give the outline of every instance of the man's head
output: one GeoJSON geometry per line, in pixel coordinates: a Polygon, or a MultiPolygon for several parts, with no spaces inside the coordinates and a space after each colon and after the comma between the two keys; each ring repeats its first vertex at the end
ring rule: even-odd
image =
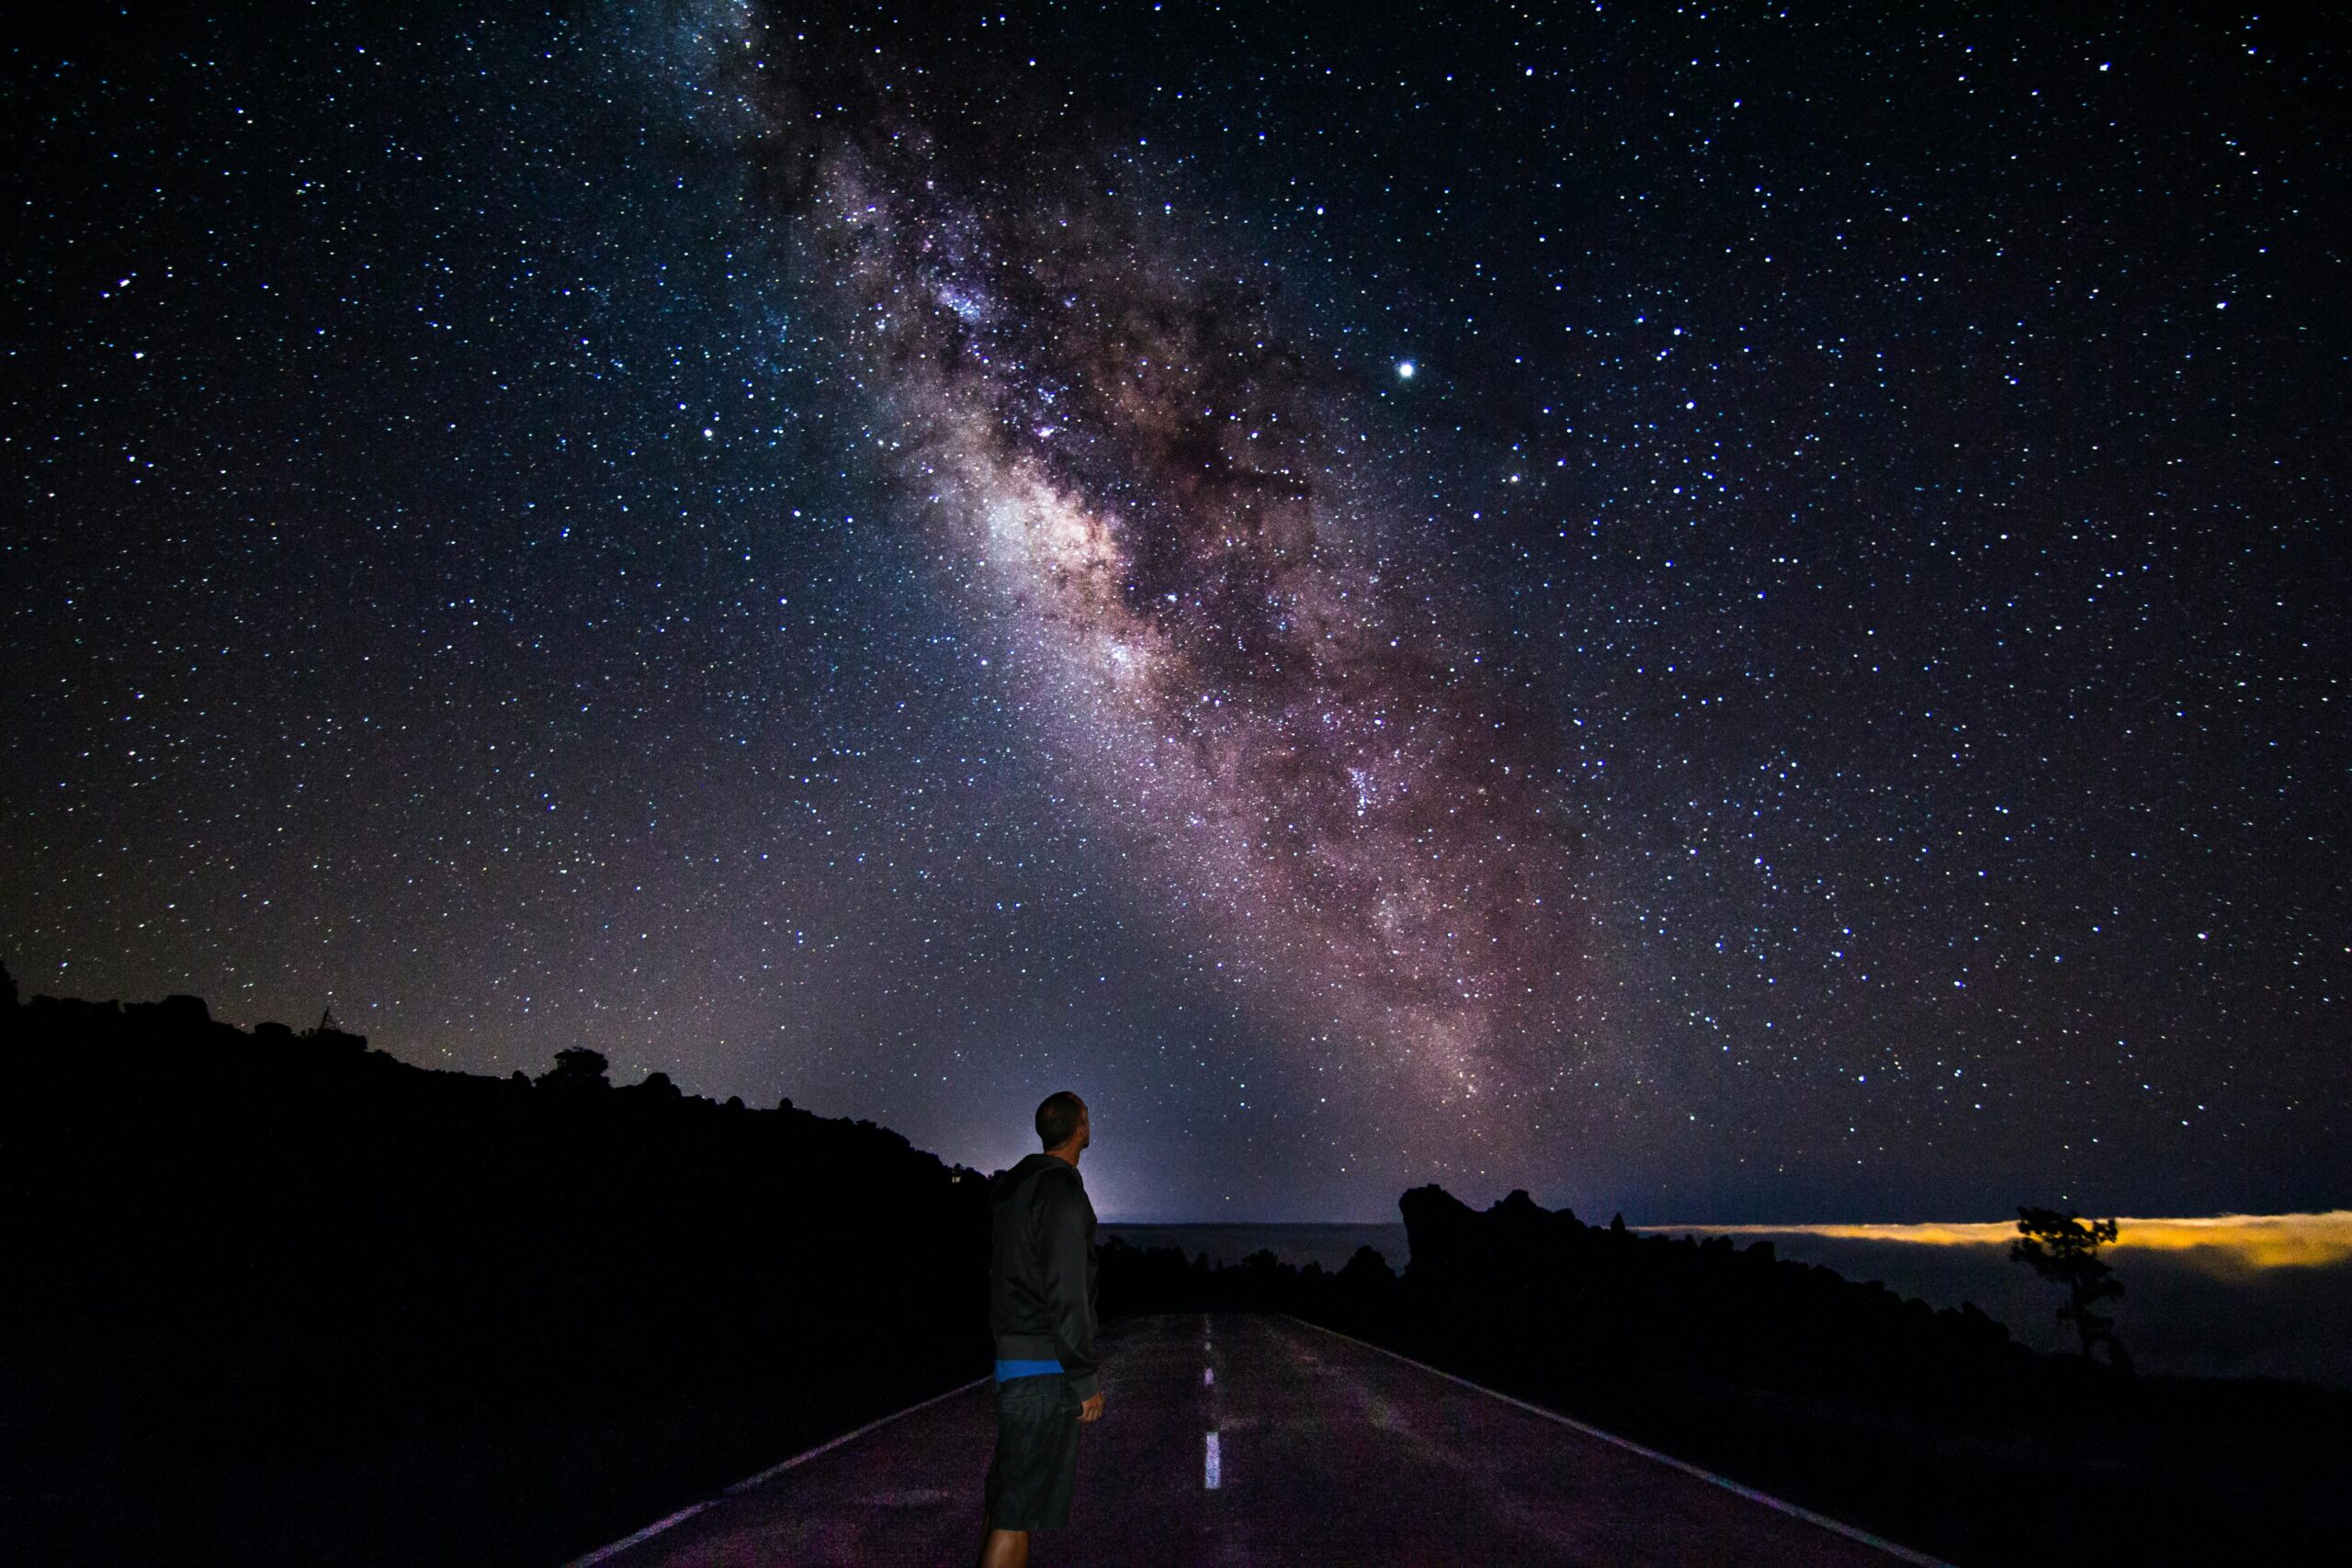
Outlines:
{"type": "Polygon", "coordinates": [[[1091,1142],[1086,1104],[1074,1092],[1059,1091],[1049,1096],[1038,1106],[1034,1122],[1043,1148],[1048,1152],[1066,1153],[1073,1157],[1091,1142]]]}

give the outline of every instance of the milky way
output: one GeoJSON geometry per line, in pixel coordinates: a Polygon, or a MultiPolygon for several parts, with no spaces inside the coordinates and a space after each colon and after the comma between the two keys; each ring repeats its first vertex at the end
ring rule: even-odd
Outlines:
{"type": "Polygon", "coordinates": [[[1004,158],[992,170],[941,151],[951,132],[881,89],[922,78],[892,61],[843,77],[795,61],[792,42],[749,26],[717,41],[718,85],[763,115],[746,151],[786,149],[781,198],[808,223],[837,286],[832,318],[901,427],[890,444],[904,479],[928,503],[946,571],[977,588],[967,609],[1008,624],[1045,725],[1080,761],[1080,806],[1123,835],[1149,889],[1251,982],[1253,1003],[1308,1056],[1438,1106],[1526,1097],[1586,1055],[1578,1025],[1594,935],[1578,920],[1573,805],[1461,625],[1460,597],[1410,551],[1381,548],[1396,532],[1349,407],[1364,393],[1302,352],[1272,308],[1172,220],[1154,226],[1117,187],[1127,171],[1098,152],[1109,130],[996,102],[977,134],[1004,158]]]}

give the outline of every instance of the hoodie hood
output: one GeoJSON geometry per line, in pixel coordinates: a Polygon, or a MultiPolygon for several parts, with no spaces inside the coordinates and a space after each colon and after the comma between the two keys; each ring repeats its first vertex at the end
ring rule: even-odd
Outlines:
{"type": "Polygon", "coordinates": [[[1057,1166],[1075,1172],[1077,1168],[1051,1153],[1041,1151],[1027,1156],[1013,1167],[993,1177],[990,1190],[991,1206],[1003,1206],[1031,1177],[1046,1167],[1057,1166]]]}

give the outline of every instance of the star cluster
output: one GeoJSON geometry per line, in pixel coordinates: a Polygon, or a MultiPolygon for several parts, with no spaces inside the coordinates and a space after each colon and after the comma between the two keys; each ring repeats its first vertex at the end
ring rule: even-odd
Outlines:
{"type": "Polygon", "coordinates": [[[197,990],[230,1018],[339,1016],[402,1055],[506,1072],[578,1043],[689,1088],[876,1118],[955,1158],[1004,1164],[1045,1088],[1077,1086],[1097,1108],[1102,1206],[1129,1217],[1379,1217],[1410,1181],[1683,1220],[1963,1218],[2055,1198],[2139,1212],[2326,1207],[2344,1185],[2345,783],[2339,510],[2346,409],[2340,46],[2274,20],[2184,9],[2120,22],[1638,7],[1523,15],[1118,6],[1069,13],[700,4],[557,13],[319,6],[300,23],[128,16],[10,57],[6,113],[28,157],[7,276],[9,475],[0,952],[28,987],[94,996],[197,990]]]}

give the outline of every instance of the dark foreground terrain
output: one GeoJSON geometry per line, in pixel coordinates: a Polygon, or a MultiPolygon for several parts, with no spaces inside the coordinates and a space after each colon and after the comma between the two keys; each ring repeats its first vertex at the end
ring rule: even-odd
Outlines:
{"type": "MultiPolygon", "coordinates": [[[[63,1564],[551,1564],[602,1547],[802,1450],[984,1374],[985,1184],[872,1125],[684,1098],[663,1078],[616,1089],[589,1053],[503,1080],[410,1067],[334,1029],[229,1028],[191,998],[130,1008],[17,997],[0,982],[0,1561],[63,1564]]],[[[2132,1378],[2021,1348],[1981,1313],[1942,1312],[1751,1248],[1646,1237],[1511,1199],[1480,1213],[1430,1187],[1404,1195],[1411,1261],[1401,1276],[1368,1248],[1339,1271],[1104,1247],[1105,1319],[1171,1313],[1288,1312],[1556,1410],[1907,1546],[1968,1564],[2292,1561],[2352,1529],[2352,1396],[2295,1383],[2132,1378]]],[[[1103,1427],[1097,1458],[1139,1442],[1131,1484],[1192,1512],[1125,1540],[1172,1541],[1220,1518],[1263,1560],[1401,1562],[1373,1544],[1456,1536],[1471,1560],[1644,1562],[1734,1495],[1649,1478],[1650,1501],[1611,1501],[1626,1453],[1278,1319],[1244,1318],[1225,1335],[1239,1382],[1210,1406],[1146,1400],[1169,1329],[1137,1324],[1120,1339],[1132,1427],[1103,1427]],[[1204,1410],[1222,1422],[1234,1495],[1204,1505],[1203,1472],[1204,1410]],[[1665,1534],[1622,1534],[1626,1509],[1665,1534]]],[[[977,1461],[945,1438],[899,1486],[869,1492],[951,1534],[970,1525],[977,1461]]],[[[925,1419],[968,1425],[964,1400],[925,1419]]]]}

